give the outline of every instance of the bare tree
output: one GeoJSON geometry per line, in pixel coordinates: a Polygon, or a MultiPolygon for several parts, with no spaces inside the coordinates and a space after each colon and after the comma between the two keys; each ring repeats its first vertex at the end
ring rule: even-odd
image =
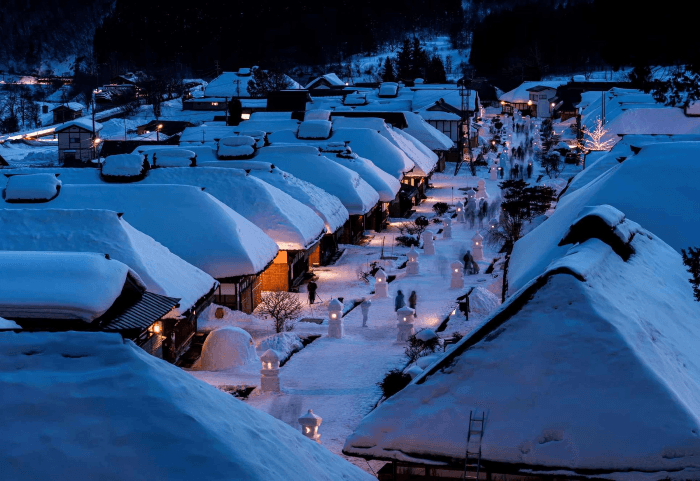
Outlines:
{"type": "Polygon", "coordinates": [[[605,150],[609,150],[612,146],[613,142],[611,139],[603,140],[603,138],[608,132],[604,127],[601,118],[597,116],[593,130],[584,129],[584,134],[588,137],[585,141],[584,148],[589,151],[598,150],[596,151],[605,150]]]}
{"type": "Polygon", "coordinates": [[[280,333],[286,331],[291,331],[294,327],[292,322],[302,313],[303,305],[296,294],[285,291],[264,292],[258,311],[262,314],[273,319],[276,333],[280,333]]]}

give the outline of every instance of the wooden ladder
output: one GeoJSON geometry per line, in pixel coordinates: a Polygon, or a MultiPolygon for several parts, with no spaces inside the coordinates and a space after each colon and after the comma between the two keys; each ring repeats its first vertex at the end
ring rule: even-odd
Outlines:
{"type": "Polygon", "coordinates": [[[466,447],[466,453],[462,480],[473,479],[478,480],[481,467],[481,445],[484,431],[485,421],[485,415],[483,412],[479,419],[471,410],[470,412],[469,426],[466,447]],[[468,469],[470,472],[468,475],[468,469]]]}

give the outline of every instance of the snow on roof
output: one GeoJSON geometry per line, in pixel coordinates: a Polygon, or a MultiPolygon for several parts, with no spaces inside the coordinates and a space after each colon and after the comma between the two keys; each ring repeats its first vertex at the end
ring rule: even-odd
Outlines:
{"type": "Polygon", "coordinates": [[[190,167],[197,155],[191,150],[175,148],[172,149],[154,149],[149,152],[151,155],[151,164],[158,167],[190,167]]]}
{"type": "MultiPolygon", "coordinates": [[[[325,232],[323,221],[309,208],[275,187],[265,183],[256,177],[247,175],[242,169],[221,169],[201,166],[193,169],[160,169],[151,171],[141,184],[171,184],[190,185],[200,187],[215,198],[247,219],[273,239],[281,250],[303,250],[312,246],[325,232]]],[[[236,161],[221,162],[236,166],[236,161]]]]}
{"type": "Polygon", "coordinates": [[[345,224],[349,216],[348,211],[337,197],[314,185],[298,178],[289,173],[283,171],[267,162],[251,161],[245,161],[240,167],[250,171],[249,175],[254,176],[279,189],[313,210],[324,221],[327,233],[334,233],[345,224]]]}
{"type": "Polygon", "coordinates": [[[53,209],[39,210],[33,209],[11,210],[0,209],[0,251],[38,251],[89,252],[107,254],[113,259],[126,265],[138,274],[149,292],[180,299],[180,306],[173,311],[173,316],[180,316],[196,305],[198,300],[211,291],[216,283],[212,277],[173,254],[165,247],[133,227],[115,212],[103,210],[69,210],[53,209]]]}
{"type": "Polygon", "coordinates": [[[434,151],[440,151],[449,150],[454,147],[454,142],[447,136],[428,123],[419,115],[412,112],[403,112],[408,125],[403,131],[409,134],[430,149],[434,151]]]}
{"type": "MultiPolygon", "coordinates": [[[[418,110],[423,111],[432,107],[441,100],[456,109],[462,110],[462,98],[460,89],[454,84],[451,89],[432,89],[424,88],[413,90],[413,98],[411,110],[416,111],[418,110]]],[[[465,90],[465,103],[469,111],[476,111],[478,108],[478,96],[476,91],[472,90],[465,90]]]]}
{"type": "Polygon", "coordinates": [[[582,100],[578,105],[581,113],[582,125],[589,129],[594,129],[596,120],[598,117],[602,118],[602,107],[603,99],[605,99],[605,115],[606,125],[624,112],[630,110],[640,108],[667,108],[664,104],[657,103],[651,94],[646,94],[638,90],[614,88],[602,94],[594,91],[581,93],[582,100]]]}
{"type": "Polygon", "coordinates": [[[699,467],[700,441],[695,433],[700,429],[700,352],[696,348],[700,335],[700,304],[696,303],[680,255],[658,238],[628,220],[611,227],[613,210],[596,207],[587,213],[596,221],[573,227],[576,233],[542,275],[522,288],[450,352],[407,386],[368,415],[345,443],[345,454],[420,462],[464,460],[469,415],[485,413],[486,421],[481,447],[482,461],[510,464],[513,470],[559,470],[563,474],[596,470],[596,477],[620,479],[644,478],[644,472],[658,473],[654,480],[678,470],[673,479],[695,478],[699,467]],[[625,248],[633,252],[625,261],[625,248]]]}
{"type": "MultiPolygon", "coordinates": [[[[402,98],[393,98],[373,100],[369,101],[366,105],[359,105],[353,109],[357,111],[410,111],[412,107],[412,103],[410,98],[402,98]]],[[[337,111],[342,109],[336,108],[337,111]]]]}
{"type": "Polygon", "coordinates": [[[198,162],[217,160],[215,149],[209,146],[195,145],[188,145],[185,149],[175,145],[163,145],[151,146],[143,145],[136,148],[132,153],[137,154],[145,154],[150,156],[154,151],[157,152],[168,150],[182,150],[196,154],[198,162]]]}
{"type": "MultiPolygon", "coordinates": [[[[85,129],[92,132],[93,128],[93,124],[92,120],[86,117],[82,117],[55,126],[54,129],[55,132],[59,132],[67,128],[75,126],[85,129]]],[[[94,125],[95,132],[99,132],[103,127],[101,123],[95,122],[94,125]]]]}
{"type": "MultiPolygon", "coordinates": [[[[295,145],[289,146],[272,146],[259,149],[253,160],[268,162],[273,165],[338,197],[351,215],[362,215],[371,211],[379,200],[379,194],[365,181],[356,173],[319,154],[318,150],[312,147],[295,145]]],[[[229,162],[221,162],[222,167],[236,167],[236,163],[246,165],[240,161],[231,161],[229,162]]]]}
{"type": "Polygon", "coordinates": [[[205,142],[217,142],[223,138],[235,135],[237,127],[229,126],[213,126],[201,125],[203,126],[191,127],[187,127],[180,136],[180,144],[201,144],[205,142]]]}
{"type": "Polygon", "coordinates": [[[223,138],[219,141],[217,153],[220,158],[229,158],[229,159],[245,157],[254,155],[255,149],[256,141],[253,137],[247,136],[237,135],[234,136],[223,138]]]}
{"type": "Polygon", "coordinates": [[[102,165],[102,173],[107,176],[122,177],[130,177],[142,175],[144,172],[144,160],[143,156],[135,154],[119,154],[106,157],[102,165]]]}
{"type": "MultiPolygon", "coordinates": [[[[394,129],[386,124],[383,119],[379,118],[349,117],[334,117],[333,125],[335,129],[351,129],[368,128],[377,131],[405,154],[415,166],[411,174],[417,176],[424,176],[429,174],[436,166],[438,159],[437,155],[429,150],[423,150],[416,147],[417,140],[408,138],[406,133],[394,129]]],[[[351,147],[355,148],[354,143],[351,147]]]]}
{"type": "Polygon", "coordinates": [[[258,121],[281,120],[291,120],[292,112],[272,112],[263,111],[259,112],[252,112],[249,121],[258,121]]]}
{"type": "Polygon", "coordinates": [[[500,96],[498,100],[513,103],[526,103],[529,99],[529,94],[528,89],[539,86],[549,87],[555,89],[561,85],[565,84],[568,82],[564,80],[560,81],[526,81],[516,88],[500,96]]]}
{"type": "Polygon", "coordinates": [[[308,139],[313,140],[328,139],[330,136],[332,124],[329,120],[305,120],[299,125],[298,134],[298,139],[308,139]]]}
{"type": "MultiPolygon", "coordinates": [[[[2,201],[0,207],[16,209],[102,209],[124,213],[124,218],[129,224],[168,248],[171,252],[218,279],[256,274],[264,270],[277,254],[278,248],[274,241],[252,223],[200,188],[186,185],[105,184],[100,181],[98,172],[94,169],[74,169],[60,168],[64,184],[59,195],[48,203],[13,204],[2,201]]],[[[158,172],[162,173],[178,169],[156,169],[152,173],[158,172]]]]}
{"type": "Polygon", "coordinates": [[[377,167],[371,160],[352,154],[348,155],[329,152],[324,152],[324,155],[331,160],[355,172],[373,188],[377,191],[382,202],[391,202],[395,200],[401,186],[399,180],[377,167]]]}
{"type": "Polygon", "coordinates": [[[331,110],[316,109],[314,110],[310,110],[306,111],[304,117],[304,121],[315,120],[322,120],[329,121],[331,116],[331,110]]]}
{"type": "MultiPolygon", "coordinates": [[[[334,128],[330,141],[337,142],[350,142],[350,146],[354,153],[370,160],[381,169],[400,180],[405,174],[413,169],[415,165],[404,152],[381,135],[377,130],[353,128],[334,128]]],[[[302,143],[313,145],[326,145],[328,141],[318,142],[297,139],[293,132],[287,131],[279,131],[267,137],[271,144],[302,143]]]]}
{"type": "Polygon", "coordinates": [[[254,120],[242,121],[238,126],[234,128],[234,132],[239,133],[249,131],[262,131],[267,133],[271,133],[283,130],[291,130],[295,132],[298,130],[300,122],[298,120],[290,119],[286,120],[282,119],[266,120],[254,120]]]}
{"type": "MultiPolygon", "coordinates": [[[[239,69],[239,72],[224,72],[214,79],[205,87],[204,92],[205,97],[248,97],[249,95],[247,88],[249,84],[254,79],[249,69],[239,69]]],[[[285,77],[291,86],[287,89],[299,89],[303,88],[295,81],[285,74],[285,77]]]]}
{"type": "Polygon", "coordinates": [[[121,293],[128,275],[139,285],[143,286],[138,276],[126,265],[116,260],[108,260],[103,253],[72,252],[0,251],[0,283],[3,287],[0,291],[0,316],[9,318],[74,319],[91,322],[103,315],[114,303],[121,293]]]}
{"type": "Polygon", "coordinates": [[[671,134],[675,135],[684,134],[700,134],[700,117],[687,117],[682,108],[648,108],[636,108],[624,111],[612,120],[606,123],[605,128],[608,132],[604,139],[613,138],[619,135],[631,135],[671,134]]]}
{"type": "Polygon", "coordinates": [[[457,115],[452,113],[441,111],[420,110],[420,111],[415,112],[427,121],[430,120],[437,121],[441,120],[448,121],[459,121],[462,119],[457,115]]]}
{"type": "Polygon", "coordinates": [[[334,73],[328,73],[311,81],[305,88],[307,89],[314,88],[317,83],[323,79],[325,79],[330,85],[337,86],[343,86],[346,84],[334,73]]]}
{"type": "Polygon", "coordinates": [[[37,174],[19,175],[10,176],[3,194],[6,201],[47,201],[56,197],[62,184],[55,174],[48,173],[35,173],[37,174]]]}
{"type": "Polygon", "coordinates": [[[611,168],[598,178],[570,194],[562,197],[552,216],[515,244],[509,267],[509,288],[514,292],[541,273],[552,259],[560,255],[563,247],[557,245],[565,230],[586,206],[608,204],[624,212],[629,218],[641,221],[646,228],[656,234],[677,251],[696,244],[700,234],[700,211],[697,207],[697,186],[700,181],[700,166],[697,162],[700,146],[697,142],[657,143],[643,147],[638,154],[611,168]]]}
{"type": "Polygon", "coordinates": [[[68,332],[64,333],[4,333],[0,338],[0,390],[3,394],[3,408],[0,412],[0,444],[13,448],[3,450],[0,459],[5,479],[50,479],[60,481],[75,479],[244,479],[252,481],[345,480],[371,480],[375,478],[303,436],[300,431],[193,377],[179,368],[151,356],[130,342],[124,342],[118,334],[68,332]]]}
{"type": "Polygon", "coordinates": [[[69,103],[59,105],[52,109],[52,111],[62,107],[66,107],[74,111],[76,111],[84,109],[85,107],[81,104],[77,102],[67,102],[69,103]]]}
{"type": "Polygon", "coordinates": [[[21,329],[21,327],[13,321],[7,320],[1,317],[0,318],[0,330],[17,330],[21,329]]]}
{"type": "Polygon", "coordinates": [[[398,83],[392,82],[383,82],[380,86],[378,92],[378,96],[396,96],[398,93],[399,87],[398,83]]]}

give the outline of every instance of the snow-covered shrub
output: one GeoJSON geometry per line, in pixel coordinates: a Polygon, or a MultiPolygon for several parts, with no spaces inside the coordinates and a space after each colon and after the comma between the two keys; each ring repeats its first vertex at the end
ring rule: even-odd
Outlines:
{"type": "Polygon", "coordinates": [[[283,332],[268,337],[260,341],[257,346],[258,349],[263,352],[272,349],[277,353],[281,363],[283,363],[290,358],[292,354],[302,349],[304,345],[300,337],[296,334],[289,332],[283,332]]]}
{"type": "Polygon", "coordinates": [[[447,203],[443,202],[436,202],[433,206],[432,208],[436,215],[440,216],[445,214],[448,210],[449,209],[449,205],[447,203]]]}
{"type": "Polygon", "coordinates": [[[381,388],[384,399],[387,399],[400,391],[408,385],[412,379],[410,374],[405,373],[398,369],[393,369],[387,373],[383,380],[376,384],[381,388]]]}
{"type": "Polygon", "coordinates": [[[405,353],[411,363],[415,362],[419,358],[434,353],[439,346],[439,338],[431,329],[421,329],[408,339],[405,353]]]}
{"type": "Polygon", "coordinates": [[[420,243],[418,238],[414,236],[410,235],[403,235],[395,238],[396,245],[407,247],[415,246],[418,247],[420,243]]]}

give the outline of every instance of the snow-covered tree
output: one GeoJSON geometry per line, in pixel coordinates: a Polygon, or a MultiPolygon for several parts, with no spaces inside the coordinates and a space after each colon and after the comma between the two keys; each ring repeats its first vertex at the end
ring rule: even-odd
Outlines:
{"type": "Polygon", "coordinates": [[[656,101],[660,102],[672,107],[686,107],[690,104],[700,100],[700,68],[693,66],[686,66],[678,69],[665,81],[658,83],[656,87],[653,91],[653,96],[656,101]]]}
{"type": "Polygon", "coordinates": [[[396,82],[396,76],[394,72],[393,62],[392,62],[391,58],[387,56],[385,61],[383,70],[382,75],[382,81],[389,82],[396,82]]]}
{"type": "Polygon", "coordinates": [[[584,149],[590,151],[609,150],[612,146],[614,142],[610,139],[604,140],[605,135],[609,132],[605,128],[600,117],[596,117],[595,126],[592,130],[587,128],[583,128],[586,138],[584,144],[584,149]]]}
{"type": "Polygon", "coordinates": [[[684,265],[685,265],[692,277],[689,281],[693,287],[695,300],[700,302],[700,249],[689,247],[688,252],[684,249],[681,250],[684,265]]]}
{"type": "Polygon", "coordinates": [[[287,89],[292,85],[289,79],[284,73],[277,70],[264,70],[260,68],[254,69],[252,81],[250,81],[247,87],[247,91],[252,97],[259,98],[265,97],[271,92],[287,89]]]}
{"type": "Polygon", "coordinates": [[[271,291],[263,294],[261,301],[258,307],[258,312],[263,315],[270,317],[274,323],[275,332],[278,333],[292,330],[294,326],[292,322],[300,315],[303,309],[303,305],[296,294],[285,291],[271,291]]]}

